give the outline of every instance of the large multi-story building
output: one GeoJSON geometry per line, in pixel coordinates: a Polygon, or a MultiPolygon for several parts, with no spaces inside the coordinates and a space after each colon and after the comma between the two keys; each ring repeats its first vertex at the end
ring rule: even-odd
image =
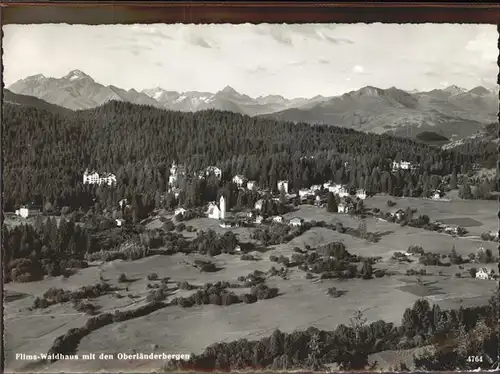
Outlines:
{"type": "Polygon", "coordinates": [[[111,173],[107,173],[99,174],[98,172],[94,171],[89,171],[88,169],[84,171],[83,178],[83,183],[86,184],[105,184],[109,186],[116,184],[117,180],[115,175],[111,173]]]}
{"type": "Polygon", "coordinates": [[[393,161],[392,167],[394,171],[399,169],[408,170],[411,168],[411,163],[406,161],[402,161],[398,162],[397,161],[393,161]]]}
{"type": "Polygon", "coordinates": [[[222,175],[222,170],[219,168],[215,166],[210,166],[205,169],[205,175],[208,176],[211,174],[215,175],[218,179],[221,179],[222,175]]]}
{"type": "Polygon", "coordinates": [[[184,177],[186,173],[185,171],[185,167],[181,165],[178,165],[174,162],[173,162],[170,169],[169,182],[169,186],[174,186],[178,185],[180,180],[184,177]]]}
{"type": "Polygon", "coordinates": [[[15,214],[23,218],[27,218],[30,216],[36,215],[41,213],[41,208],[36,206],[30,205],[24,205],[15,211],[15,214]]]}

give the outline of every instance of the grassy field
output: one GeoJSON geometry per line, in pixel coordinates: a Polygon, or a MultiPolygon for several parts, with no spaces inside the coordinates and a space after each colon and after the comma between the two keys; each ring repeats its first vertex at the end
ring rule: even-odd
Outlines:
{"type": "MultiPolygon", "coordinates": [[[[331,235],[332,240],[343,240],[349,250],[361,255],[370,256],[382,256],[385,258],[391,257],[395,251],[405,252],[410,245],[420,245],[427,251],[445,254],[449,254],[454,245],[458,254],[465,256],[472,252],[476,252],[480,246],[491,249],[496,254],[497,243],[491,242],[483,241],[478,238],[472,237],[455,238],[447,234],[423,230],[418,228],[408,227],[402,227],[398,224],[390,223],[371,217],[365,220],[368,232],[373,232],[382,233],[380,241],[376,243],[369,243],[334,231],[331,235]]],[[[356,228],[359,224],[360,220],[349,215],[343,214],[331,214],[322,209],[311,206],[303,206],[298,211],[290,214],[292,216],[302,217],[307,221],[314,220],[319,221],[323,220],[328,223],[334,223],[339,222],[343,223],[345,227],[352,227],[356,228]]],[[[372,204],[368,200],[367,205],[372,204]]]]}
{"type": "MultiPolygon", "coordinates": [[[[389,259],[394,251],[404,251],[412,244],[422,245],[425,250],[448,254],[454,245],[459,254],[465,255],[476,250],[479,245],[495,250],[495,243],[451,236],[393,224],[370,218],[366,220],[368,231],[384,233],[378,243],[369,243],[361,239],[324,228],[313,228],[288,243],[270,247],[269,251],[259,254],[261,261],[241,261],[237,255],[220,255],[213,259],[222,270],[214,273],[201,273],[191,264],[202,255],[154,256],[131,262],[116,261],[83,269],[69,279],[50,278],[34,283],[9,283],[4,286],[9,292],[29,295],[25,297],[12,297],[5,305],[6,370],[59,371],[75,372],[104,370],[149,371],[159,368],[164,362],[138,361],[59,361],[51,365],[40,367],[26,366],[27,362],[13,360],[14,352],[46,353],[55,338],[71,328],[84,325],[88,317],[75,311],[70,304],[54,305],[44,310],[27,311],[35,296],[40,295],[51,287],[70,289],[99,282],[99,274],[116,286],[118,277],[123,272],[133,281],[121,300],[109,294],[94,300],[102,312],[125,309],[143,304],[147,293],[147,275],[155,271],[161,277],[169,276],[173,281],[186,281],[199,285],[220,280],[232,281],[255,270],[267,271],[272,266],[280,266],[269,261],[269,255],[292,255],[294,247],[315,247],[335,241],[342,241],[350,253],[366,256],[382,256],[383,260],[374,268],[385,268],[397,273],[392,276],[369,280],[353,279],[344,281],[334,280],[313,281],[305,279],[305,272],[292,268],[287,281],[277,277],[268,279],[268,284],[279,288],[280,296],[271,300],[263,300],[253,304],[240,304],[222,307],[211,305],[190,308],[168,307],[142,317],[105,326],[82,339],[77,353],[159,352],[172,353],[198,353],[212,343],[242,338],[255,339],[268,335],[276,328],[289,332],[311,326],[331,330],[341,323],[347,324],[354,311],[361,309],[369,321],[381,320],[399,323],[406,308],[422,297],[445,308],[485,304],[496,286],[496,282],[471,279],[467,270],[473,265],[465,265],[461,271],[456,265],[447,268],[429,266],[425,268],[430,275],[421,277],[421,282],[417,282],[417,277],[405,275],[407,269],[424,267],[416,262],[409,264],[401,264],[389,259]],[[339,298],[330,298],[325,291],[333,286],[346,293],[339,298]],[[455,276],[456,272],[462,273],[462,279],[455,276]]],[[[349,227],[356,227],[359,221],[345,214],[329,214],[325,210],[303,205],[298,211],[288,215],[316,221],[323,220],[330,223],[340,222],[349,227]]],[[[427,201],[421,200],[422,208],[410,201],[397,200],[398,206],[410,206],[442,213],[442,217],[453,215],[449,203],[431,202],[443,207],[435,208],[426,205],[427,201]]],[[[185,223],[199,230],[213,229],[219,233],[225,232],[215,220],[200,218],[185,223]]],[[[237,233],[240,241],[249,241],[252,229],[236,228],[231,231],[237,233]]],[[[495,210],[490,207],[489,214],[484,206],[478,213],[469,215],[471,219],[484,220],[495,210]]],[[[367,199],[367,206],[378,204],[387,207],[382,197],[367,199]]],[[[153,220],[148,226],[160,225],[158,220],[153,220]]],[[[190,291],[180,291],[180,295],[186,295],[190,291]]],[[[197,234],[183,232],[187,237],[197,234]]],[[[431,213],[427,213],[433,219],[439,219],[431,213]]]]}
{"type": "MultiPolygon", "coordinates": [[[[370,288],[366,281],[358,280],[343,282],[332,280],[315,283],[304,280],[304,273],[300,271],[293,271],[289,280],[276,279],[268,283],[279,288],[282,295],[276,299],[262,301],[249,305],[234,305],[227,307],[219,307],[211,305],[186,309],[171,307],[160,310],[147,316],[128,321],[107,326],[98,330],[82,340],[78,353],[93,352],[131,352],[141,346],[143,351],[176,352],[199,352],[212,343],[219,341],[228,341],[240,338],[255,339],[269,335],[276,327],[288,332],[313,326],[323,329],[332,329],[340,323],[347,323],[355,310],[363,309],[370,321],[381,319],[388,321],[399,322],[405,307],[411,304],[418,298],[410,293],[400,291],[396,288],[404,283],[395,278],[383,278],[370,281],[370,288]],[[332,286],[347,292],[342,298],[334,299],[327,296],[325,291],[332,286]],[[150,348],[158,344],[156,349],[150,348]]],[[[169,275],[175,278],[201,283],[221,279],[233,279],[254,269],[267,269],[272,265],[268,261],[252,262],[242,262],[229,256],[223,261],[230,266],[215,274],[199,274],[187,267],[183,267],[184,256],[150,258],[142,263],[146,271],[153,271],[161,268],[170,269],[169,275]]],[[[90,361],[68,362],[60,361],[49,367],[50,371],[69,370],[73,371],[110,370],[126,369],[131,370],[144,370],[154,364],[150,362],[100,362],[90,361]]],[[[117,266],[113,271],[126,270],[121,266],[117,266]]]]}
{"type": "Polygon", "coordinates": [[[396,198],[389,196],[375,196],[365,199],[365,206],[369,208],[378,208],[385,212],[391,209],[387,205],[387,201],[391,200],[397,204],[392,208],[400,208],[404,210],[408,207],[417,209],[417,215],[424,214],[428,215],[432,221],[437,221],[454,220],[457,224],[461,224],[460,219],[471,235],[480,235],[481,233],[491,231],[495,232],[499,229],[497,213],[498,215],[499,206],[497,202],[492,200],[471,200],[453,199],[449,201],[436,201],[418,198],[396,198]]]}

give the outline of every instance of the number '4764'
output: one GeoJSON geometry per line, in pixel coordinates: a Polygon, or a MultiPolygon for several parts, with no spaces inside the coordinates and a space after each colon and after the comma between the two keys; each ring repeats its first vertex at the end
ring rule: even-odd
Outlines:
{"type": "Polygon", "coordinates": [[[467,361],[467,362],[472,363],[478,363],[483,362],[483,357],[481,356],[468,356],[467,361]]]}

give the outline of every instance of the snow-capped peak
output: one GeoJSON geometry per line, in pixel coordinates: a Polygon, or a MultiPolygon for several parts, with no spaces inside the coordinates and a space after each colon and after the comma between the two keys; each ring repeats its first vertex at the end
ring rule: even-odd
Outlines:
{"type": "Polygon", "coordinates": [[[90,77],[80,70],[78,70],[77,69],[69,72],[64,78],[67,79],[71,80],[71,81],[84,78],[90,78],[90,77]]]}
{"type": "Polygon", "coordinates": [[[454,95],[466,92],[466,90],[462,88],[455,85],[451,85],[451,86],[445,88],[443,91],[450,93],[453,95],[454,95]]]}
{"type": "Polygon", "coordinates": [[[165,91],[162,88],[158,87],[154,88],[156,89],[150,90],[152,91],[148,94],[156,100],[160,98],[165,91]]]}
{"type": "Polygon", "coordinates": [[[156,88],[149,89],[145,89],[141,91],[143,93],[155,99],[156,100],[160,99],[165,92],[166,92],[163,88],[159,87],[154,87],[156,88]]]}
{"type": "Polygon", "coordinates": [[[24,81],[39,81],[44,80],[47,78],[42,74],[35,74],[37,75],[30,76],[24,79],[24,81]]]}

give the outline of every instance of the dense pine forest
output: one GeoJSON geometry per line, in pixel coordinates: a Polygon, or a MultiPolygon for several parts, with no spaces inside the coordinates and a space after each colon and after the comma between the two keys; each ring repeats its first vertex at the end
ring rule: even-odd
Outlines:
{"type": "Polygon", "coordinates": [[[462,153],[444,150],[407,139],[372,134],[331,126],[314,126],[281,122],[212,110],[190,113],[175,112],[121,102],[111,102],[98,108],[70,113],[52,111],[4,103],[4,211],[12,211],[17,205],[29,202],[41,205],[49,203],[54,207],[87,208],[98,200],[105,206],[114,206],[119,199],[142,193],[146,201],[158,201],[158,195],[166,192],[170,164],[174,161],[185,164],[188,172],[196,172],[209,165],[218,165],[223,171],[223,184],[238,172],[256,181],[262,186],[275,188],[277,179],[290,180],[292,189],[332,180],[376,193],[385,192],[395,195],[422,196],[439,184],[433,176],[444,176],[468,171],[475,162],[486,162],[483,148],[468,146],[462,153]],[[117,188],[83,186],[82,173],[87,167],[117,175],[117,188]],[[390,173],[393,160],[406,160],[418,165],[417,170],[390,173]]]}

